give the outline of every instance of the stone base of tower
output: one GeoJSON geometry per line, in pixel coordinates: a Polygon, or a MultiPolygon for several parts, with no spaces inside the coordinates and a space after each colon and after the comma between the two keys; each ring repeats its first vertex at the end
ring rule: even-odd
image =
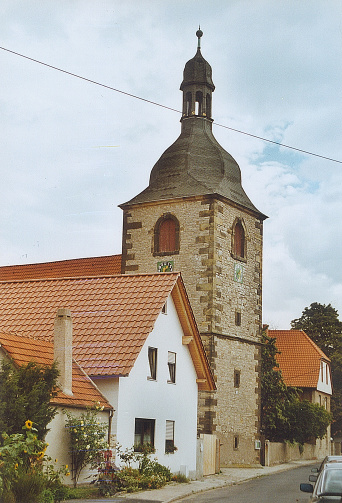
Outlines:
{"type": "Polygon", "coordinates": [[[216,381],[217,392],[200,392],[198,408],[198,433],[215,434],[220,441],[220,463],[222,467],[239,464],[251,465],[260,464],[259,438],[260,406],[259,369],[260,359],[260,345],[251,341],[236,340],[221,335],[205,334],[203,338],[212,340],[211,344],[215,349],[209,358],[216,381]]]}

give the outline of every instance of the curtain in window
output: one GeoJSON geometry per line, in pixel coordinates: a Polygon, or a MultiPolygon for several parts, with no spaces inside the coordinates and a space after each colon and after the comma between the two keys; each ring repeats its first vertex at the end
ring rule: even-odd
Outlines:
{"type": "Polygon", "coordinates": [[[168,352],[168,359],[169,377],[169,381],[173,383],[175,383],[176,362],[176,353],[172,352],[168,352]]]}
{"type": "Polygon", "coordinates": [[[150,371],[150,375],[151,379],[156,379],[157,359],[157,350],[158,349],[149,347],[148,350],[148,355],[150,371]]]}

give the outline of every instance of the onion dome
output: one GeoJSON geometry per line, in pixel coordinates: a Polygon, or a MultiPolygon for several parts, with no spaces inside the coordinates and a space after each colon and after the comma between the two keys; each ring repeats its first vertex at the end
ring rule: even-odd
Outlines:
{"type": "Polygon", "coordinates": [[[217,195],[253,212],[264,218],[247,196],[241,184],[241,170],[235,159],[217,142],[212,132],[211,103],[211,97],[215,87],[212,80],[212,71],[210,66],[202,56],[200,48],[200,39],[203,34],[200,29],[196,32],[198,39],[197,55],[185,64],[182,84],[180,88],[183,92],[183,109],[181,121],[182,126],[180,136],[162,155],[152,169],[148,187],[134,198],[119,206],[123,208],[128,205],[190,197],[217,195]]]}

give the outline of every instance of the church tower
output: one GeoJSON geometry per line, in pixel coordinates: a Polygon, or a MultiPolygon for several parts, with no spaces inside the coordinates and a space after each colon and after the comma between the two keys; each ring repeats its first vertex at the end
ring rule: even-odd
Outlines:
{"type": "Polygon", "coordinates": [[[180,88],[183,98],[180,136],[162,155],[151,171],[148,188],[121,206],[123,214],[122,273],[136,273],[162,271],[181,271],[217,386],[215,393],[201,392],[199,401],[198,433],[215,433],[221,441],[221,466],[237,463],[255,464],[259,462],[260,383],[259,377],[262,317],[262,235],[264,215],[251,203],[242,186],[240,168],[231,155],[220,146],[212,134],[212,94],[215,90],[211,67],[201,54],[200,41],[203,34],[200,28],[197,32],[198,44],[196,55],[186,63],[180,88]]]}

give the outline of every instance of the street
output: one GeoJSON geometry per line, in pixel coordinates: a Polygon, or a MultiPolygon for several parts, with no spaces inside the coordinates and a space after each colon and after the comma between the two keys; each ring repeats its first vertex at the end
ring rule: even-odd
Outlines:
{"type": "Polygon", "coordinates": [[[309,482],[309,477],[311,470],[315,465],[310,465],[280,472],[276,474],[258,478],[239,484],[198,494],[179,500],[183,503],[188,503],[192,502],[201,503],[305,503],[309,500],[309,495],[300,491],[299,486],[301,482],[309,482]]]}

